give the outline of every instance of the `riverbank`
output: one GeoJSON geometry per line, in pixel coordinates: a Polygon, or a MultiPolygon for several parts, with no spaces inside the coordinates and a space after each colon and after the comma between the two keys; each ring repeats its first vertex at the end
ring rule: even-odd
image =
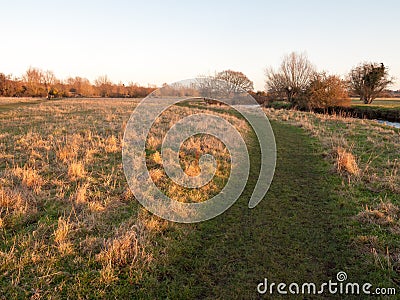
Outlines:
{"type": "MultiPolygon", "coordinates": [[[[312,109],[311,111],[321,114],[339,115],[345,117],[350,117],[362,119],[379,120],[387,121],[391,122],[400,123],[400,100],[392,100],[378,99],[372,104],[359,104],[360,100],[356,101],[353,98],[351,106],[347,107],[339,107],[317,108],[312,109]]],[[[292,105],[285,101],[273,101],[267,104],[267,108],[282,109],[291,109],[292,105]]],[[[302,109],[296,108],[302,111],[310,111],[310,110],[305,108],[302,109]]]]}

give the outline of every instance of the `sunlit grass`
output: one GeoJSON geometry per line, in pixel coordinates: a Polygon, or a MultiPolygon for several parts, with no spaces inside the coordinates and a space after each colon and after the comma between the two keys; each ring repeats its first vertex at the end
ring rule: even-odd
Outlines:
{"type": "MultiPolygon", "coordinates": [[[[142,278],[153,262],[153,254],[163,242],[165,232],[177,232],[182,235],[189,227],[177,229],[175,225],[143,211],[129,190],[123,171],[121,154],[123,133],[128,120],[138,101],[130,99],[71,99],[48,101],[39,101],[35,99],[0,99],[0,275],[0,289],[7,298],[21,298],[60,294],[74,298],[85,297],[89,291],[96,297],[103,297],[110,285],[127,279],[134,284],[142,278]],[[2,104],[7,105],[7,109],[1,110],[2,104]]],[[[180,149],[181,166],[188,175],[193,176],[199,172],[197,161],[202,154],[209,153],[214,155],[219,163],[215,179],[201,189],[187,189],[171,182],[163,171],[160,147],[164,132],[179,119],[193,113],[193,108],[175,107],[164,113],[155,125],[147,142],[148,160],[151,177],[164,193],[179,201],[190,202],[199,202],[219,192],[223,187],[229,174],[230,166],[229,154],[221,143],[209,136],[199,136],[188,139],[180,149]]],[[[234,117],[226,117],[245,133],[247,126],[245,122],[234,117]]]]}

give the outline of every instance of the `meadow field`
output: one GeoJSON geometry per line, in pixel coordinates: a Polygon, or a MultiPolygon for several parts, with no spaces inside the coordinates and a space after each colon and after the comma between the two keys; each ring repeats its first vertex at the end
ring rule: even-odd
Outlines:
{"type": "Polygon", "coordinates": [[[400,108],[400,98],[378,98],[374,100],[371,104],[366,104],[362,103],[359,98],[351,98],[351,105],[354,106],[376,106],[390,108],[400,108]]]}
{"type": "Polygon", "coordinates": [[[176,121],[185,116],[205,111],[225,118],[241,132],[249,148],[251,168],[247,186],[238,201],[227,212],[209,221],[196,224],[178,224],[161,219],[148,212],[136,201],[128,187],[123,170],[121,154],[123,134],[130,115],[140,100],[124,99],[88,99],[42,100],[29,99],[0,99],[0,299],[7,299],[161,299],[258,299],[256,285],[266,277],[276,280],[291,282],[327,281],[341,271],[346,271],[352,281],[362,281],[388,287],[400,284],[400,130],[371,121],[286,110],[264,109],[274,128],[278,151],[277,168],[272,186],[262,202],[254,209],[248,209],[247,204],[256,181],[260,155],[254,134],[244,120],[231,109],[219,106],[188,103],[170,108],[158,118],[146,143],[146,160],[152,179],[164,193],[177,200],[185,202],[201,202],[220,192],[229,177],[230,156],[221,142],[208,135],[195,136],[185,141],[180,151],[181,166],[190,177],[200,172],[197,160],[204,153],[212,154],[218,162],[217,172],[210,183],[198,189],[182,188],[168,179],[162,167],[160,148],[163,135],[176,121]]]}

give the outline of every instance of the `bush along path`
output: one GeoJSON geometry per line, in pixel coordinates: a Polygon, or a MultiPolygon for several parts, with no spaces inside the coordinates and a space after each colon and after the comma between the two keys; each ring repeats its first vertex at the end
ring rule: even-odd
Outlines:
{"type": "MultiPolygon", "coordinates": [[[[142,287],[148,297],[158,297],[176,299],[256,299],[261,297],[272,298],[281,297],[274,286],[272,295],[268,292],[261,296],[257,290],[258,284],[267,280],[270,289],[270,283],[298,283],[300,287],[302,283],[315,283],[319,291],[321,284],[330,280],[337,282],[337,273],[346,272],[348,282],[364,283],[369,282],[374,286],[393,287],[393,282],[383,276],[379,270],[353,247],[351,237],[355,208],[351,206],[343,189],[341,177],[332,173],[332,167],[324,160],[321,148],[316,139],[310,137],[300,128],[276,122],[272,122],[277,144],[277,166],[273,182],[269,191],[261,203],[253,209],[248,209],[247,204],[258,177],[259,149],[256,145],[255,136],[250,137],[253,141],[249,147],[252,166],[248,183],[245,190],[237,202],[223,214],[209,221],[196,224],[191,232],[183,238],[174,240],[168,246],[168,258],[153,271],[154,280],[146,280],[142,287]]],[[[322,295],[298,295],[298,299],[323,298],[353,298],[342,294],[330,294],[326,286],[322,295]]]]}

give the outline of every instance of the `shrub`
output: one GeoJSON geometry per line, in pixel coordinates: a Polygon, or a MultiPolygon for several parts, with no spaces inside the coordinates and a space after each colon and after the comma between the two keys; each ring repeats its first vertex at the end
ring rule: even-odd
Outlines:
{"type": "Polygon", "coordinates": [[[345,83],[336,75],[329,75],[329,76],[324,73],[315,73],[312,77],[310,83],[307,88],[305,92],[299,97],[297,104],[302,108],[312,109],[317,108],[325,108],[339,106],[350,106],[351,101],[348,95],[345,83]]]}

